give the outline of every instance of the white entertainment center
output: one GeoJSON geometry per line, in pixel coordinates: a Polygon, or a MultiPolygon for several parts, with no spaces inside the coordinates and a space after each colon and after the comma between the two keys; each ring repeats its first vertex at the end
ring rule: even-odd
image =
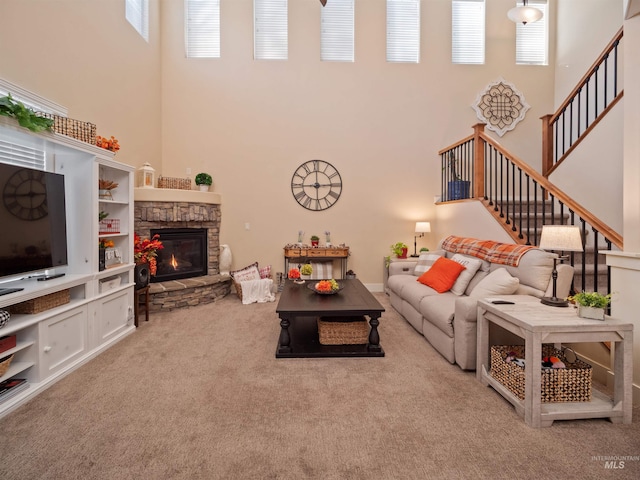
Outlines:
{"type": "Polygon", "coordinates": [[[29,387],[0,402],[0,417],[10,412],[73,370],[135,331],[133,319],[134,286],[133,277],[133,167],[114,161],[114,153],[67,136],[48,132],[35,134],[20,126],[12,119],[0,116],[0,149],[17,147],[44,151],[48,170],[65,175],[65,189],[68,256],[68,265],[47,273],[65,275],[44,282],[27,276],[1,283],[1,288],[19,288],[23,290],[0,296],[0,310],[27,301],[35,301],[47,295],[68,294],[70,301],[38,313],[12,313],[9,321],[0,331],[0,337],[16,335],[16,346],[0,354],[1,359],[13,353],[13,359],[8,370],[0,379],[25,378],[29,387]],[[121,255],[120,263],[112,263],[104,270],[99,270],[99,239],[112,240],[121,255]],[[108,218],[119,220],[119,231],[111,233],[99,233],[99,212],[108,212],[108,218]],[[98,179],[106,179],[119,183],[109,198],[99,198],[98,179]]]}

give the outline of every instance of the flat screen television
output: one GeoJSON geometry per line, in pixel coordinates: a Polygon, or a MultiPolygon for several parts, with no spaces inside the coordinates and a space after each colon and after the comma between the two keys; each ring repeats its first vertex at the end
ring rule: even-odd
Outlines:
{"type": "Polygon", "coordinates": [[[0,190],[2,197],[0,204],[0,277],[17,277],[21,275],[67,265],[67,241],[64,175],[13,165],[0,162],[0,190]]]}

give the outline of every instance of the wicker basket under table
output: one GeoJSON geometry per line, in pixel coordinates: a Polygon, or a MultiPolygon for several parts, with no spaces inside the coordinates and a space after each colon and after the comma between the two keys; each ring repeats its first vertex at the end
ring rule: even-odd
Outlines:
{"type": "MultiPolygon", "coordinates": [[[[578,359],[573,363],[568,362],[561,351],[556,350],[552,345],[543,344],[542,349],[543,356],[557,356],[567,367],[563,369],[541,368],[539,364],[534,367],[541,371],[541,402],[545,403],[556,402],[585,402],[591,400],[592,388],[592,366],[578,359]]],[[[505,362],[509,352],[515,352],[518,358],[525,358],[525,346],[491,346],[491,367],[490,374],[522,401],[525,397],[525,369],[513,363],[505,362]]]]}
{"type": "Polygon", "coordinates": [[[365,316],[352,316],[350,317],[318,317],[317,322],[319,341],[321,345],[351,345],[364,344],[368,343],[369,331],[365,316]]]}

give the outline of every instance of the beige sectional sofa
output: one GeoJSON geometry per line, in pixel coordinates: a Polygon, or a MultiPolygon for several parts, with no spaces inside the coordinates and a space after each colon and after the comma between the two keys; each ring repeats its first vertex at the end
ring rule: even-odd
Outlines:
{"type": "MultiPolygon", "coordinates": [[[[451,363],[456,363],[464,370],[476,370],[476,334],[477,300],[483,298],[525,294],[537,297],[552,296],[552,273],[555,255],[532,247],[516,259],[509,259],[511,264],[499,263],[505,260],[491,252],[504,247],[508,244],[457,237],[448,237],[441,244],[443,249],[422,254],[415,262],[392,262],[389,266],[389,274],[387,286],[391,304],[429,343],[451,363]],[[419,282],[419,278],[441,255],[466,266],[451,290],[441,293],[419,282]],[[464,247],[479,241],[482,247],[480,252],[464,247]],[[490,243],[488,255],[483,243],[490,243]]],[[[556,269],[558,273],[556,296],[561,299],[569,295],[573,275],[573,267],[559,263],[556,269]]]]}

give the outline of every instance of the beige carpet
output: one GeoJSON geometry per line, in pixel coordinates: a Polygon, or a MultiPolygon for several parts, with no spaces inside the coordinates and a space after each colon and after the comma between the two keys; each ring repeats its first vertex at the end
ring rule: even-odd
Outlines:
{"type": "Polygon", "coordinates": [[[635,408],[633,425],[612,424],[606,420],[559,421],[549,428],[532,430],[494,390],[477,383],[474,375],[448,363],[392,309],[385,294],[375,294],[387,310],[381,319],[380,332],[386,358],[324,359],[274,359],[279,326],[274,303],[243,306],[235,296],[229,296],[214,304],[152,315],[149,323],[142,322],[138,331],[0,421],[0,477],[5,479],[418,479],[439,478],[480,479],[565,479],[640,478],[640,409],[635,408]],[[605,469],[604,456],[628,457],[622,469],[605,469]]]}

